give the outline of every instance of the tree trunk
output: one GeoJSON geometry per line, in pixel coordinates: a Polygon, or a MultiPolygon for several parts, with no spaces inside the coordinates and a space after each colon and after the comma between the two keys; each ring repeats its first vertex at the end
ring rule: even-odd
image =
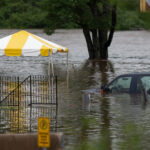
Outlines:
{"type": "MultiPolygon", "coordinates": [[[[108,48],[110,45],[111,44],[115,29],[116,21],[116,7],[115,5],[112,9],[111,16],[111,25],[109,30],[107,29],[91,29],[86,25],[82,26],[84,35],[86,40],[89,55],[89,59],[103,59],[107,60],[108,58],[108,48]]],[[[104,14],[107,15],[108,15],[108,14],[104,14]]],[[[106,11],[104,12],[106,13],[106,11]]]]}
{"type": "Polygon", "coordinates": [[[100,31],[98,32],[97,30],[93,31],[88,30],[90,29],[84,28],[83,27],[83,31],[86,41],[89,55],[89,59],[107,59],[108,57],[108,46],[106,45],[107,41],[107,31],[100,31]]]}
{"type": "Polygon", "coordinates": [[[90,34],[90,32],[88,28],[89,27],[84,26],[83,28],[83,32],[86,40],[88,51],[89,55],[89,59],[94,59],[95,55],[94,53],[94,49],[92,41],[90,34]]]}

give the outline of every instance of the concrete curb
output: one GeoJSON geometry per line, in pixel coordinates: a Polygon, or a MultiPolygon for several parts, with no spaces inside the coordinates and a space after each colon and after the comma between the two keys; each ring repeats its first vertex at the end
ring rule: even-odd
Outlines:
{"type": "MultiPolygon", "coordinates": [[[[42,150],[42,148],[39,148],[37,142],[37,133],[32,133],[34,134],[0,134],[0,150],[42,150]]],[[[51,133],[50,135],[51,143],[51,147],[49,148],[46,149],[48,150],[62,150],[63,146],[63,134],[61,133],[51,133]]]]}

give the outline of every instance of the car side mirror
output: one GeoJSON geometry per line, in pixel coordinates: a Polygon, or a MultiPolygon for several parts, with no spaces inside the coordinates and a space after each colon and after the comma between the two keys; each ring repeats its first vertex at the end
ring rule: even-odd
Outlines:
{"type": "Polygon", "coordinates": [[[106,85],[102,85],[101,88],[101,90],[104,90],[106,92],[110,92],[109,86],[108,88],[106,85]]]}
{"type": "Polygon", "coordinates": [[[105,85],[103,85],[102,84],[101,89],[104,89],[105,87],[105,85]]]}

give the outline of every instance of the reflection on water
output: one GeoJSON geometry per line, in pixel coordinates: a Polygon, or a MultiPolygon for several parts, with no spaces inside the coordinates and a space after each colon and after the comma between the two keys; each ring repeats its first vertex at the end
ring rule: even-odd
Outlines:
{"type": "Polygon", "coordinates": [[[108,136],[104,138],[108,139],[107,140],[107,142],[108,148],[106,149],[110,150],[112,149],[111,146],[112,148],[112,144],[111,135],[110,126],[111,118],[109,112],[109,106],[110,108],[109,99],[107,98],[103,98],[101,102],[100,103],[100,110],[101,118],[100,118],[102,123],[101,124],[101,132],[102,136],[108,136]]]}
{"type": "Polygon", "coordinates": [[[40,106],[24,107],[20,107],[18,110],[18,107],[1,107],[0,110],[0,133],[22,133],[37,132],[37,123],[38,117],[49,117],[51,121],[50,123],[51,131],[57,131],[57,107],[48,105],[50,106],[40,106]]]}
{"type": "MultiPolygon", "coordinates": [[[[69,84],[69,88],[67,88],[65,74],[66,76],[66,70],[64,65],[55,65],[55,70],[58,74],[59,96],[59,102],[57,118],[57,131],[65,133],[65,148],[68,149],[74,145],[80,144],[83,139],[86,140],[93,141],[103,136],[107,129],[107,139],[108,149],[118,149],[117,144],[122,138],[124,126],[133,122],[138,126],[143,126],[147,132],[144,136],[145,141],[145,145],[149,145],[148,135],[150,131],[150,116],[149,97],[147,102],[144,101],[142,96],[136,96],[124,94],[120,95],[109,95],[101,96],[99,92],[91,94],[87,99],[89,100],[85,105],[82,100],[82,90],[101,88],[99,86],[106,84],[118,75],[130,72],[149,72],[150,68],[149,62],[150,58],[150,33],[145,31],[123,32],[116,32],[114,38],[113,42],[109,50],[109,61],[98,61],[100,62],[87,61],[88,55],[86,48],[86,44],[81,30],[57,30],[55,34],[51,36],[47,36],[38,30],[31,30],[31,32],[55,42],[68,47],[70,51],[69,56],[70,65],[69,66],[70,77],[69,84]],[[95,120],[90,122],[87,128],[84,123],[92,119],[95,120]]],[[[18,75],[38,74],[47,75],[48,59],[39,57],[36,58],[32,57],[11,58],[7,57],[2,57],[0,60],[0,75],[11,75],[9,74],[18,75]]],[[[9,34],[8,30],[0,31],[0,36],[9,34]]],[[[28,123],[29,119],[25,118],[28,123]]]]}

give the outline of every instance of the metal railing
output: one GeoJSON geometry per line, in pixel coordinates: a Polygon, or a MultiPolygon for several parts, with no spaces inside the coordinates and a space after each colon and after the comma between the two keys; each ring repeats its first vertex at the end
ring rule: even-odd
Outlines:
{"type": "Polygon", "coordinates": [[[37,130],[37,123],[38,117],[46,117],[50,118],[50,125],[51,131],[56,131],[57,129],[57,106],[51,105],[44,107],[31,106],[31,107],[24,108],[10,107],[1,107],[0,110],[0,133],[23,133],[36,132],[37,130]]]}
{"type": "Polygon", "coordinates": [[[0,102],[0,133],[11,132],[15,133],[19,133],[32,132],[37,130],[37,118],[42,116],[43,117],[49,117],[51,121],[51,127],[53,127],[53,130],[56,130],[57,116],[57,107],[58,103],[57,96],[57,77],[41,76],[29,76],[22,81],[20,81],[19,77],[1,77],[0,80],[1,95],[0,96],[1,97],[0,102]]]}
{"type": "Polygon", "coordinates": [[[11,76],[13,77],[5,76],[0,76],[0,102],[12,91],[18,86],[18,77],[15,77],[11,76]]]}
{"type": "MultiPolygon", "coordinates": [[[[13,81],[14,82],[8,81],[7,82],[4,89],[2,83],[0,83],[2,88],[4,91],[0,96],[1,98],[0,105],[11,106],[16,106],[21,105],[25,106],[35,104],[52,104],[56,105],[58,104],[57,99],[57,76],[53,77],[45,76],[28,76],[28,77],[21,82],[20,83],[19,77],[16,77],[17,80],[13,81]],[[15,86],[13,86],[13,90],[11,92],[11,88],[7,88],[10,87],[12,85],[16,85],[15,86]],[[8,82],[10,84],[10,86],[8,86],[8,82]],[[6,95],[7,92],[7,97],[6,95]]],[[[7,79],[9,79],[8,77],[7,79]]]]}

